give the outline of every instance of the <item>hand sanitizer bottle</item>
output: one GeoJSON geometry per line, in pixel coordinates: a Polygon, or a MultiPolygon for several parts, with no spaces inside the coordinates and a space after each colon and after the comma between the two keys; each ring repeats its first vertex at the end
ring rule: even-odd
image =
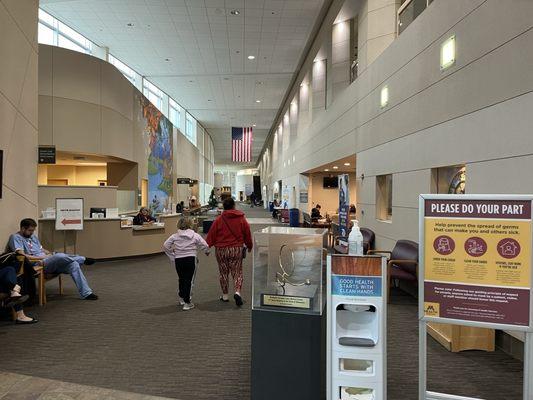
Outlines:
{"type": "Polygon", "coordinates": [[[358,221],[356,220],[352,220],[353,226],[348,238],[349,249],[348,250],[349,254],[354,255],[363,255],[363,236],[359,228],[358,221]]]}

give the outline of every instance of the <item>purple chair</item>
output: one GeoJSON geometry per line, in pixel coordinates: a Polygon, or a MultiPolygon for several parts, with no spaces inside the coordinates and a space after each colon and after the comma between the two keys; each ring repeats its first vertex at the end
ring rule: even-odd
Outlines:
{"type": "Polygon", "coordinates": [[[402,280],[411,282],[416,285],[418,282],[418,243],[408,240],[398,240],[392,251],[373,250],[369,250],[367,254],[374,254],[378,253],[383,254],[389,254],[389,259],[387,264],[388,288],[388,297],[387,301],[390,302],[390,289],[395,280],[402,280]]]}
{"type": "Polygon", "coordinates": [[[365,255],[369,253],[367,252],[374,249],[375,239],[375,233],[371,230],[367,228],[360,228],[363,238],[363,252],[365,255]]]}

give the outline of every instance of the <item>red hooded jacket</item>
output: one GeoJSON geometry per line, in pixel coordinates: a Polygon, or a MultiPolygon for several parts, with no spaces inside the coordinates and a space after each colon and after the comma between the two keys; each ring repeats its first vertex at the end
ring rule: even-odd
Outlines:
{"type": "Polygon", "coordinates": [[[252,249],[253,245],[250,227],[243,212],[238,210],[225,210],[213,223],[208,233],[206,240],[209,246],[222,247],[238,247],[245,244],[248,249],[252,249]]]}

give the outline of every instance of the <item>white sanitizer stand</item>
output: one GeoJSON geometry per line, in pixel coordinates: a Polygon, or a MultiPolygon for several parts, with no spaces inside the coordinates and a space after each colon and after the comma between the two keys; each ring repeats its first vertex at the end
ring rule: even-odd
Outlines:
{"type": "Polygon", "coordinates": [[[386,357],[386,263],[385,258],[378,256],[328,255],[327,267],[327,400],[386,400],[386,357]]]}

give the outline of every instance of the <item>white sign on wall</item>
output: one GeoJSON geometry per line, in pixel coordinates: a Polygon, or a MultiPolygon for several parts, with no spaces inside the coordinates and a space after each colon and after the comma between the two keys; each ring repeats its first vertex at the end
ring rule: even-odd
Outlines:
{"type": "Polygon", "coordinates": [[[56,215],[55,230],[83,230],[83,198],[56,198],[56,215]]]}

